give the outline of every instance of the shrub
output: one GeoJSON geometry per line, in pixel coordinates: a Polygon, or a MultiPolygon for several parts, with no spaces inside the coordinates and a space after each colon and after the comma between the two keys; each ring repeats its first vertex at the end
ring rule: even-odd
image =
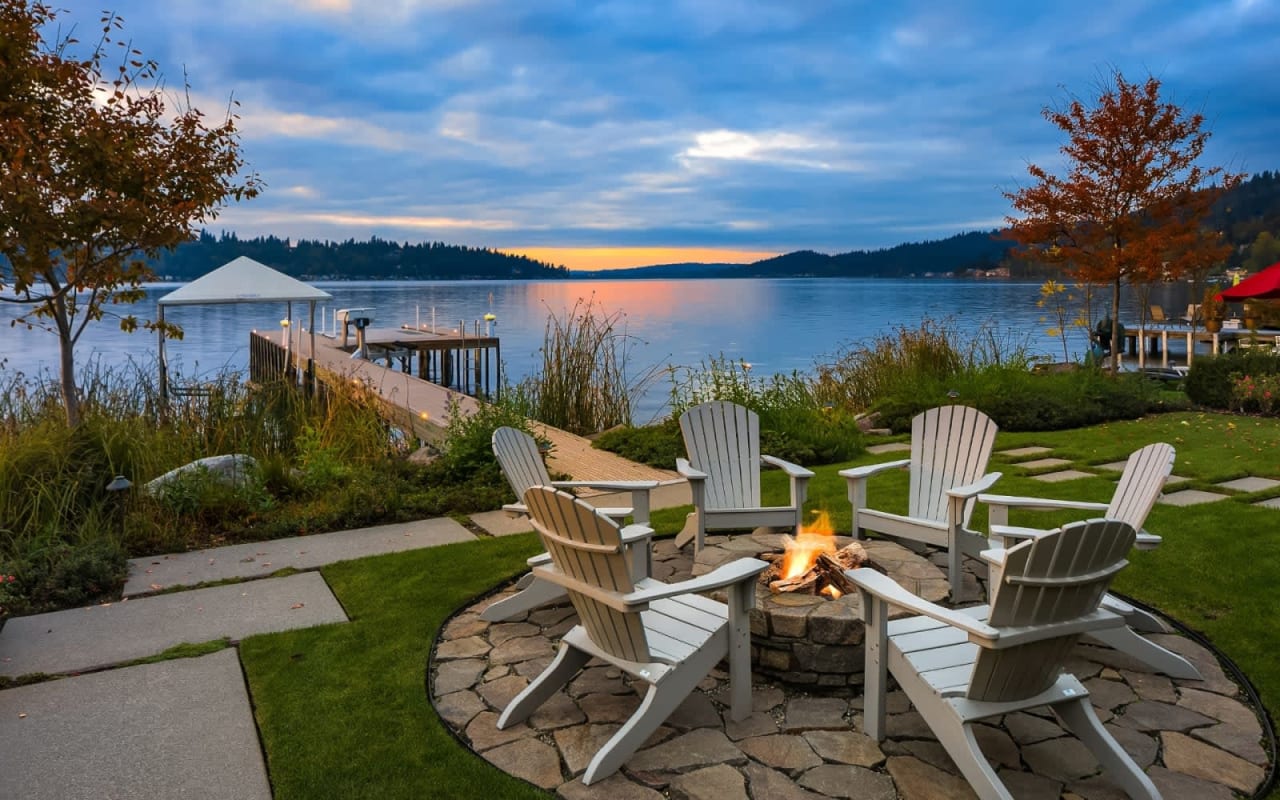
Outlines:
{"type": "Polygon", "coordinates": [[[1266,415],[1275,415],[1280,408],[1280,374],[1254,376],[1247,375],[1236,377],[1232,383],[1232,410],[1247,412],[1256,412],[1266,415]]]}
{"type": "Polygon", "coordinates": [[[456,402],[451,402],[441,457],[437,463],[448,473],[450,483],[462,483],[479,476],[501,484],[505,482],[492,450],[492,434],[499,427],[512,427],[533,435],[523,404],[518,394],[513,398],[510,392],[504,392],[508,399],[488,404],[482,404],[474,413],[464,413],[456,402]]]}
{"type": "Polygon", "coordinates": [[[1280,355],[1260,350],[1237,350],[1220,356],[1203,356],[1195,358],[1186,380],[1186,392],[1192,402],[1212,408],[1225,409],[1231,407],[1234,379],[1248,374],[1257,378],[1269,375],[1280,374],[1280,355]]]}
{"type": "Polygon", "coordinates": [[[615,428],[604,432],[593,441],[594,447],[616,453],[630,460],[663,469],[674,469],[675,460],[686,456],[678,421],[673,416],[657,424],[639,427],[629,426],[615,428]]]}

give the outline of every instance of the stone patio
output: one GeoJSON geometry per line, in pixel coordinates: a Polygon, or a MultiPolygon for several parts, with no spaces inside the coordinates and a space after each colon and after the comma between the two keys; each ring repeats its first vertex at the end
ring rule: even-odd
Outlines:
{"type": "MultiPolygon", "coordinates": [[[[513,620],[491,624],[478,618],[482,609],[513,591],[508,589],[460,611],[443,629],[430,664],[430,698],[444,720],[478,754],[502,770],[568,799],[655,800],[665,797],[716,800],[799,800],[829,797],[917,800],[974,797],[939,743],[899,690],[889,694],[888,738],[878,743],[861,733],[862,698],[856,691],[787,685],[754,675],[752,715],[739,723],[726,720],[727,673],[715,670],[618,773],[588,788],[578,779],[596,750],[636,709],[639,697],[622,672],[601,664],[591,665],[524,723],[506,731],[496,730],[496,719],[509,700],[549,663],[559,637],[577,621],[570,605],[548,606],[513,620]]],[[[1155,782],[1167,800],[1198,798],[1229,800],[1235,792],[1250,794],[1264,779],[1269,762],[1258,717],[1209,649],[1175,633],[1151,637],[1191,660],[1206,677],[1203,681],[1171,680],[1110,649],[1081,644],[1071,670],[1084,682],[1104,723],[1155,782]]],[[[1099,800],[1122,797],[1084,747],[1061,729],[1050,712],[1012,714],[978,726],[979,741],[1015,797],[1099,800]]],[[[692,559],[666,539],[655,544],[654,575],[665,581],[689,577],[692,559]]],[[[980,584],[985,576],[971,571],[965,577],[980,584]]],[[[710,543],[723,543],[727,537],[707,537],[710,543]]],[[[935,566],[945,554],[931,553],[935,566]]]]}

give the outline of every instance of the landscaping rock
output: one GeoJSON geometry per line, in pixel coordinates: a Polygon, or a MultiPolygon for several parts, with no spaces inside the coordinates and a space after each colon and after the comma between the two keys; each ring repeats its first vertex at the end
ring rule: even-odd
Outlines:
{"type": "Polygon", "coordinates": [[[145,492],[152,495],[158,494],[164,487],[188,476],[201,474],[209,480],[228,486],[238,486],[245,483],[253,471],[257,469],[257,462],[252,456],[245,454],[229,454],[203,458],[176,468],[159,476],[148,482],[143,487],[145,492]]]}

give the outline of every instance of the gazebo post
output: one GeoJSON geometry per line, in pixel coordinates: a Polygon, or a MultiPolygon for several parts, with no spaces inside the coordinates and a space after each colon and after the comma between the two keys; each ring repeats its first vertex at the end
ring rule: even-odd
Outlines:
{"type": "Polygon", "coordinates": [[[309,347],[307,365],[305,378],[306,390],[309,394],[314,391],[315,371],[314,363],[315,343],[315,317],[316,303],[314,299],[309,302],[309,322],[308,326],[309,338],[309,347]]]}
{"type": "Polygon", "coordinates": [[[164,305],[158,303],[158,333],[159,387],[162,416],[167,408],[168,400],[168,387],[167,364],[165,348],[164,305]]]}

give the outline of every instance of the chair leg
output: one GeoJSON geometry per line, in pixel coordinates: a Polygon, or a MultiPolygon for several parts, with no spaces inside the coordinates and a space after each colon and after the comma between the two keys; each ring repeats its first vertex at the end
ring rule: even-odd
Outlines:
{"type": "Polygon", "coordinates": [[[1105,729],[1091,706],[1087,696],[1052,706],[1069,730],[1089,748],[1106,770],[1105,777],[1121,786],[1130,797],[1136,800],[1161,800],[1161,796],[1151,780],[1105,729]]]}
{"type": "Polygon", "coordinates": [[[939,740],[977,796],[982,800],[1014,800],[1013,796],[1004,785],[982,752],[970,725],[953,716],[940,719],[932,718],[927,720],[939,740]]]}
{"type": "Polygon", "coordinates": [[[513,699],[504,710],[497,723],[497,728],[502,729],[525,720],[544,702],[568,683],[583,667],[592,658],[589,654],[562,642],[556,657],[541,674],[513,699]]]}
{"type": "Polygon", "coordinates": [[[481,619],[491,622],[502,621],[566,596],[566,591],[561,587],[548,581],[536,577],[527,586],[517,593],[491,605],[481,613],[481,619]]]}
{"type": "Polygon", "coordinates": [[[1203,680],[1201,673],[1189,660],[1139,635],[1127,626],[1093,631],[1087,635],[1119,651],[1134,657],[1161,673],[1173,678],[1193,680],[1203,680]]]}
{"type": "Polygon", "coordinates": [[[705,671],[684,669],[675,673],[669,673],[660,684],[650,685],[638,709],[616,733],[604,744],[591,761],[582,778],[584,784],[589,785],[616,772],[687,697],[705,675],[705,671]]]}
{"type": "Polygon", "coordinates": [[[700,549],[705,535],[701,520],[701,515],[695,510],[687,515],[685,525],[675,538],[675,545],[677,549],[682,548],[691,541],[696,541],[695,551],[700,549]]]}

